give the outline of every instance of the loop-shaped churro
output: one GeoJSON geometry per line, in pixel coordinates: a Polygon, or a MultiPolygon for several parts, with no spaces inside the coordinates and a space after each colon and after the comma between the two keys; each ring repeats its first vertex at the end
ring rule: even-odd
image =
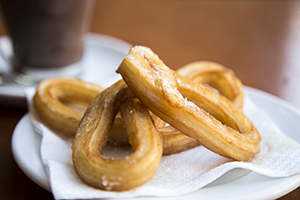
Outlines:
{"type": "MultiPolygon", "coordinates": [[[[58,133],[68,137],[74,137],[81,119],[90,102],[96,97],[96,95],[103,91],[103,87],[87,82],[75,79],[65,78],[53,78],[42,81],[38,86],[35,94],[33,100],[34,111],[48,127],[58,133]]],[[[108,141],[115,144],[128,144],[128,138],[120,115],[118,115],[114,121],[114,124],[108,136],[108,141]]]]}
{"type": "Polygon", "coordinates": [[[183,66],[176,71],[177,73],[194,81],[198,83],[206,84],[216,89],[219,93],[223,95],[233,103],[237,108],[242,109],[244,100],[243,86],[241,82],[235,75],[233,71],[217,63],[206,61],[196,61],[198,62],[193,62],[183,66]]]}
{"type": "MultiPolygon", "coordinates": [[[[177,73],[182,75],[198,83],[206,84],[216,89],[221,94],[231,101],[237,108],[242,109],[244,97],[243,86],[241,82],[235,75],[232,70],[226,68],[216,63],[207,61],[199,61],[185,65],[177,70],[177,73]]],[[[179,131],[170,126],[165,127],[158,127],[158,129],[161,133],[164,139],[164,155],[172,154],[180,152],[191,148],[199,145],[199,142],[193,138],[187,136],[183,134],[179,131]]],[[[225,117],[222,120],[228,121],[225,117]]]]}
{"type": "Polygon", "coordinates": [[[163,149],[161,139],[152,121],[147,108],[136,98],[127,97],[121,102],[118,101],[117,95],[126,84],[121,80],[100,94],[92,101],[80,123],[79,127],[72,145],[72,155],[74,167],[78,175],[84,182],[93,187],[106,190],[119,191],[129,190],[143,184],[152,178],[156,171],[161,159],[163,149]],[[101,153],[105,145],[108,131],[112,127],[114,118],[119,109],[121,113],[128,136],[133,150],[133,153],[123,158],[112,159],[103,157],[101,153]]]}
{"type": "Polygon", "coordinates": [[[259,145],[261,138],[255,127],[243,114],[240,110],[235,108],[230,101],[207,86],[195,82],[181,76],[167,67],[152,50],[146,47],[136,46],[131,48],[129,53],[124,59],[117,70],[122,76],[127,85],[138,98],[156,115],[183,133],[195,139],[209,149],[221,155],[246,162],[259,152],[259,145]],[[220,121],[217,119],[226,119],[226,121],[220,121]]]}
{"type": "Polygon", "coordinates": [[[78,127],[80,119],[81,119],[86,108],[96,95],[105,89],[100,86],[75,79],[59,78],[53,78],[42,81],[38,86],[35,94],[33,98],[33,105],[35,110],[37,114],[47,126],[56,131],[68,137],[73,137],[78,127]]]}
{"type": "MultiPolygon", "coordinates": [[[[54,78],[52,79],[48,79],[40,83],[33,99],[33,104],[36,112],[46,125],[53,130],[65,136],[72,137],[75,135],[80,121],[89,104],[96,95],[104,90],[102,87],[86,82],[74,79],[58,78],[54,78]]],[[[177,134],[179,134],[178,131],[170,130],[167,127],[159,130],[165,139],[164,147],[165,147],[164,155],[167,155],[179,152],[197,145],[200,144],[194,140],[184,135],[180,138],[177,134]]],[[[129,142],[121,115],[118,113],[114,121],[114,123],[108,135],[108,142],[118,145],[128,145],[129,142]]],[[[153,120],[157,127],[163,127],[165,123],[159,118],[152,114],[153,120]]]]}

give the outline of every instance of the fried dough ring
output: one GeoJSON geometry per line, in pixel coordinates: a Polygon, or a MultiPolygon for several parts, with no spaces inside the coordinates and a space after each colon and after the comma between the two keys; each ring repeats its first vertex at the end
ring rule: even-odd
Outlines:
{"type": "MultiPolygon", "coordinates": [[[[81,119],[90,102],[94,99],[96,95],[103,91],[103,87],[90,83],[76,79],[60,78],[53,78],[42,81],[38,86],[33,99],[33,103],[36,113],[49,128],[67,137],[74,137],[81,119]]],[[[108,137],[109,142],[117,144],[128,144],[128,138],[120,115],[117,115],[108,137]]]]}
{"type": "MultiPolygon", "coordinates": [[[[207,61],[199,61],[185,65],[177,70],[177,73],[182,75],[198,83],[206,84],[216,89],[224,96],[232,102],[237,108],[242,109],[244,97],[243,86],[241,82],[235,75],[232,70],[226,68],[216,63],[207,61]]],[[[164,139],[164,155],[174,154],[194,147],[199,145],[199,142],[193,138],[187,136],[183,134],[179,131],[170,126],[164,127],[157,127],[164,139]]]]}
{"type": "Polygon", "coordinates": [[[121,191],[128,190],[142,185],[153,177],[161,160],[163,148],[161,139],[152,121],[147,108],[136,98],[127,98],[119,104],[117,97],[117,93],[122,89],[125,84],[123,80],[121,80],[100,94],[92,101],[80,123],[80,125],[72,145],[72,155],[74,167],[78,175],[84,182],[93,187],[105,190],[121,191]],[[107,133],[113,124],[113,121],[119,108],[133,149],[133,153],[124,158],[112,159],[102,157],[101,153],[105,145],[107,133]]]}
{"type": "MultiPolygon", "coordinates": [[[[216,89],[224,96],[232,102],[237,108],[242,109],[243,105],[244,97],[243,86],[241,82],[235,75],[232,70],[226,68],[216,63],[207,61],[198,61],[185,65],[177,70],[177,73],[182,75],[198,83],[206,84],[216,89]]],[[[167,155],[181,152],[199,145],[199,142],[193,138],[187,136],[183,134],[179,131],[170,126],[164,127],[159,125],[158,129],[161,133],[164,139],[164,155],[167,155]]]]}
{"type": "MultiPolygon", "coordinates": [[[[73,137],[77,130],[80,121],[88,105],[97,94],[104,90],[102,87],[86,82],[74,79],[56,78],[48,79],[40,83],[33,99],[33,102],[36,112],[46,125],[56,132],[68,137],[73,137]]],[[[163,129],[162,133],[165,139],[164,147],[165,147],[164,155],[167,155],[179,152],[200,144],[193,139],[186,136],[186,140],[183,141],[184,146],[180,143],[183,139],[178,138],[176,134],[179,131],[163,129]],[[189,140],[192,144],[187,144],[189,140]]],[[[108,134],[108,142],[117,145],[128,145],[129,143],[128,137],[126,133],[123,121],[120,115],[118,113],[113,126],[108,134]]],[[[162,127],[165,123],[158,118],[153,116],[155,123],[158,127],[162,127]]]]}
{"type": "Polygon", "coordinates": [[[212,87],[216,89],[223,95],[233,103],[237,108],[242,109],[243,105],[244,97],[243,86],[240,80],[235,76],[234,72],[230,69],[226,68],[219,64],[213,62],[205,61],[196,61],[198,62],[193,62],[183,66],[177,70],[177,73],[194,81],[198,83],[207,84],[212,87]]]}
{"type": "Polygon", "coordinates": [[[99,93],[105,89],[101,87],[90,83],[89,83],[74,79],[58,78],[53,78],[42,81],[38,86],[37,90],[33,98],[33,105],[37,114],[47,126],[56,131],[68,137],[73,137],[78,127],[79,122],[83,115],[83,113],[92,99],[99,93]]]}
{"type": "Polygon", "coordinates": [[[253,124],[244,116],[242,112],[233,106],[230,101],[207,86],[195,82],[181,76],[168,68],[150,48],[139,46],[131,47],[129,54],[124,59],[117,70],[122,76],[127,85],[132,91],[151,111],[169,124],[185,134],[195,139],[210,150],[223,156],[243,161],[247,161],[260,151],[259,146],[261,138],[253,124]],[[215,118],[223,119],[224,117],[229,119],[224,124],[215,118]],[[213,112],[214,117],[205,110],[205,108],[213,112]]]}

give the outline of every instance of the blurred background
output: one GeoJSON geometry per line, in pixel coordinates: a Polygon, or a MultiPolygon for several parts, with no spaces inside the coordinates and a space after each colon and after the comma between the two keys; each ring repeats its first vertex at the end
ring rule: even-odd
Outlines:
{"type": "MultiPolygon", "coordinates": [[[[261,1],[254,0],[238,1],[225,1],[211,0],[205,1],[185,0],[141,0],[96,0],[94,6],[94,12],[91,19],[89,31],[113,36],[124,40],[134,45],[138,44],[148,46],[161,57],[164,62],[171,68],[175,69],[192,61],[205,60],[217,62],[233,70],[242,81],[246,85],[263,90],[281,97],[300,108],[300,97],[291,96],[294,90],[299,84],[300,68],[298,54],[300,47],[300,1],[269,0],[261,1]]],[[[5,26],[1,17],[0,31],[2,36],[7,33],[5,26]]]]}
{"type": "Polygon", "coordinates": [[[300,47],[300,5],[298,1],[196,1],[168,0],[164,1],[115,0],[111,1],[96,1],[95,10],[90,31],[111,35],[122,39],[132,44],[139,44],[148,46],[154,50],[168,66],[175,69],[192,61],[205,60],[217,62],[233,70],[244,84],[266,91],[281,97],[300,107],[300,98],[291,97],[294,89],[300,85],[299,79],[300,75],[299,55],[300,47]]]}

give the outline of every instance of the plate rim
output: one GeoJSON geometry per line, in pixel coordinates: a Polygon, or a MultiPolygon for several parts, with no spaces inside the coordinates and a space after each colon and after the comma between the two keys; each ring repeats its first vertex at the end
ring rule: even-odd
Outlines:
{"type": "MultiPolygon", "coordinates": [[[[84,43],[85,47],[90,44],[103,46],[108,48],[112,48],[117,51],[124,53],[124,52],[128,52],[129,48],[133,45],[125,41],[118,38],[112,36],[99,33],[89,32],[88,32],[84,34],[84,43]],[[116,46],[119,48],[114,48],[112,47],[116,46]]],[[[2,85],[0,85],[0,100],[3,99],[5,100],[3,102],[11,100],[17,104],[18,104],[23,101],[26,97],[24,92],[22,92],[24,88],[28,87],[26,86],[18,85],[18,84],[14,82],[9,82],[11,83],[6,83],[2,85]],[[10,88],[8,89],[1,89],[1,87],[10,88]]],[[[10,43],[10,37],[7,35],[3,35],[5,36],[0,36],[0,41],[3,40],[6,42],[10,43]]]]}
{"type": "MultiPolygon", "coordinates": [[[[292,191],[300,185],[300,173],[292,176],[283,178],[277,178],[277,180],[281,179],[283,181],[287,181],[290,183],[284,186],[286,187],[282,189],[282,184],[277,184],[271,187],[267,187],[267,188],[263,190],[271,190],[277,186],[280,185],[281,190],[275,190],[272,192],[263,193],[263,197],[262,195],[261,198],[278,198],[283,196],[292,191]]],[[[245,86],[245,95],[253,95],[258,96],[281,106],[288,109],[293,112],[300,116],[300,112],[297,108],[286,101],[276,96],[260,90],[251,87],[245,86]]],[[[18,165],[21,169],[31,180],[39,185],[45,189],[51,192],[51,189],[47,188],[47,184],[41,184],[39,177],[30,177],[30,173],[22,161],[23,158],[19,158],[17,153],[18,149],[15,145],[17,135],[16,131],[22,125],[20,125],[25,119],[29,120],[29,113],[26,113],[21,119],[18,123],[13,133],[12,142],[12,149],[13,155],[18,165]]],[[[190,193],[182,196],[187,198],[189,197],[194,198],[198,196],[202,189],[207,190],[211,189],[205,187],[190,193]]],[[[244,178],[245,177],[241,177],[241,178],[225,184],[224,185],[229,184],[244,178]]],[[[245,176],[246,178],[255,174],[255,172],[251,172],[251,173],[245,176]]],[[[217,185],[219,186],[210,187],[214,189],[223,186],[223,185],[217,185]]],[[[48,177],[46,177],[48,183],[48,177]]],[[[139,199],[139,197],[138,197],[134,199],[139,199]]],[[[153,197],[147,197],[150,199],[153,197]]],[[[168,199],[173,197],[167,197],[168,199]]],[[[43,137],[39,135],[41,138],[43,137]]]]}

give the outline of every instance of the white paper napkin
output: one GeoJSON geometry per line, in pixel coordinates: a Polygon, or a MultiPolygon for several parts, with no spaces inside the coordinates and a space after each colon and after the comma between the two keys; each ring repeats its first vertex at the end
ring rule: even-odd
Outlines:
{"type": "MultiPolygon", "coordinates": [[[[124,192],[116,192],[102,191],[88,186],[80,180],[73,168],[71,156],[72,153],[71,148],[72,140],[58,136],[41,124],[30,107],[31,120],[38,133],[42,134],[41,155],[42,161],[47,170],[52,192],[56,199],[78,199],[101,198],[121,198],[141,196],[174,196],[189,193],[201,188],[217,179],[224,174],[232,169],[239,168],[250,170],[271,177],[284,177],[300,173],[300,145],[283,134],[263,111],[262,111],[246,96],[245,100],[244,113],[254,124],[262,136],[261,146],[261,152],[254,157],[251,162],[246,162],[234,161],[220,156],[208,150],[202,146],[177,154],[163,157],[155,175],[149,182],[142,186],[133,190],[124,192]]],[[[27,96],[30,104],[32,96],[35,90],[27,91],[27,96]]]]}

